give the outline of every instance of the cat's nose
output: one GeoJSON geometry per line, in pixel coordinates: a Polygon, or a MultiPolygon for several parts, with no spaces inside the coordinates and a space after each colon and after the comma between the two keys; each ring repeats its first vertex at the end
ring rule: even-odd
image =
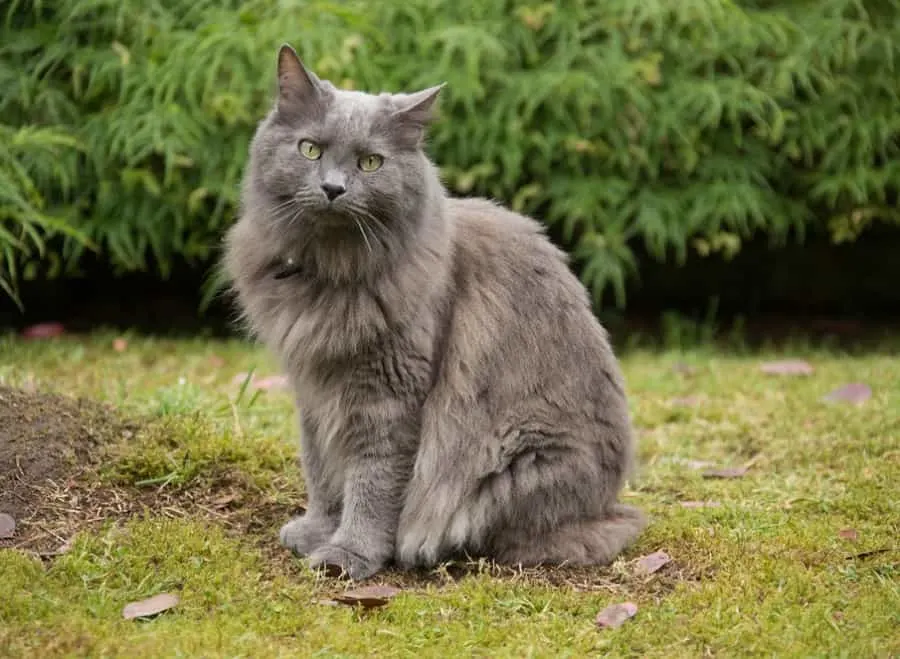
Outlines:
{"type": "Polygon", "coordinates": [[[346,191],[346,188],[340,184],[325,182],[327,183],[322,183],[321,187],[329,201],[332,201],[346,191]]]}

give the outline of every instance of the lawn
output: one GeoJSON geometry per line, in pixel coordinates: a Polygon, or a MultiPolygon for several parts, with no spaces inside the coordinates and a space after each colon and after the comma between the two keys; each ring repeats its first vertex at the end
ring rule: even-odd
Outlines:
{"type": "MultiPolygon", "coordinates": [[[[352,586],[313,574],[277,546],[277,528],[302,504],[303,490],[295,462],[295,430],[290,397],[276,387],[260,388],[244,374],[274,375],[274,363],[261,348],[237,340],[141,338],[100,333],[38,341],[0,337],[0,384],[30,392],[54,392],[109,403],[115,411],[94,412],[89,423],[98,440],[87,466],[34,492],[36,509],[0,551],[0,655],[5,657],[102,656],[544,657],[625,656],[655,657],[756,656],[897,657],[900,653],[900,358],[889,349],[847,352],[802,345],[750,352],[707,348],[665,351],[636,347],[621,352],[639,438],[640,469],[624,496],[652,516],[647,532],[617,562],[607,568],[517,571],[489,565],[448,565],[428,574],[383,573],[373,580],[403,589],[382,607],[365,609],[333,603],[331,597],[352,586]],[[153,619],[123,619],[124,605],[164,592],[178,594],[179,604],[153,619]],[[637,614],[617,628],[599,629],[594,619],[606,605],[636,603],[637,614]],[[859,404],[822,400],[833,389],[854,381],[871,386],[871,398],[859,404]],[[806,359],[815,371],[806,375],[766,375],[759,365],[784,358],[806,359]],[[651,575],[640,570],[640,557],[663,550],[672,560],[651,575]],[[711,478],[705,469],[746,467],[742,477],[711,478]]],[[[32,424],[50,423],[38,414],[32,424]]]]}

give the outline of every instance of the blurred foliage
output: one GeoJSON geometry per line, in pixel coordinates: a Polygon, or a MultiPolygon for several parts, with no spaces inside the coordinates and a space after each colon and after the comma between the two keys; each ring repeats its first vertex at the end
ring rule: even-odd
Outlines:
{"type": "Polygon", "coordinates": [[[874,222],[900,222],[897,194],[900,180],[900,77],[895,56],[900,45],[900,0],[679,0],[571,0],[566,3],[469,0],[294,0],[237,2],[225,0],[9,0],[0,19],[0,284],[11,295],[19,279],[75,272],[86,250],[96,250],[119,271],[152,270],[165,277],[176,261],[205,262],[216,255],[223,228],[233,220],[249,138],[273,97],[275,50],[289,41],[319,75],[347,88],[400,91],[448,82],[429,146],[454,193],[489,195],[556,226],[597,298],[608,290],[623,304],[626,279],[636,273],[632,247],[641,240],[654,258],[683,261],[689,253],[734,255],[754,232],[763,232],[776,244],[814,229],[828,230],[836,242],[852,240],[874,222]]]}

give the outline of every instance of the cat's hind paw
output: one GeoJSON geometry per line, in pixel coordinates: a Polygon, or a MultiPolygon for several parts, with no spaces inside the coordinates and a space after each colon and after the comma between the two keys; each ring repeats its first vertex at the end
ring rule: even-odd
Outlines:
{"type": "Polygon", "coordinates": [[[418,567],[431,567],[439,563],[439,539],[432,535],[425,534],[407,533],[400,541],[396,554],[397,563],[407,569],[418,567]]]}

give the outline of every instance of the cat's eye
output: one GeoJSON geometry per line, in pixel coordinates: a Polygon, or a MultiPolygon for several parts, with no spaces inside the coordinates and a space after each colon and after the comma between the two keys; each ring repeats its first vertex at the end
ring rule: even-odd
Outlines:
{"type": "Polygon", "coordinates": [[[366,172],[373,172],[379,169],[383,163],[383,157],[377,154],[370,154],[359,159],[358,164],[360,169],[366,172]]]}
{"type": "Polygon", "coordinates": [[[299,143],[299,149],[301,154],[306,158],[310,160],[316,160],[320,158],[322,154],[322,150],[320,146],[309,140],[301,140],[299,143]]]}

